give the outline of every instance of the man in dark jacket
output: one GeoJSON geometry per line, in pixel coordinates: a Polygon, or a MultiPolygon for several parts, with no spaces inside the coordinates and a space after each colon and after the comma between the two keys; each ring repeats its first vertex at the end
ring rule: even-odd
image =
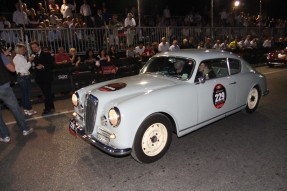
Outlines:
{"type": "Polygon", "coordinates": [[[37,84],[40,88],[44,96],[45,100],[45,107],[43,111],[42,115],[50,114],[50,113],[54,112],[55,108],[54,107],[52,89],[52,81],[53,79],[52,74],[52,70],[54,66],[54,59],[51,55],[50,53],[44,52],[41,49],[38,43],[34,41],[30,43],[31,47],[32,50],[35,55],[35,57],[33,61],[35,65],[35,80],[37,84]]]}

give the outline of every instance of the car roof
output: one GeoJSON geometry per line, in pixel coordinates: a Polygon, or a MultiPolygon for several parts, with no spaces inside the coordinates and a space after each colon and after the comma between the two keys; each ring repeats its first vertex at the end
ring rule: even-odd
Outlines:
{"type": "Polygon", "coordinates": [[[159,53],[155,56],[173,56],[180,57],[191,58],[197,60],[202,60],[209,59],[226,57],[230,57],[239,59],[239,57],[235,54],[234,53],[221,50],[209,49],[181,49],[183,50],[172,51],[159,53]]]}

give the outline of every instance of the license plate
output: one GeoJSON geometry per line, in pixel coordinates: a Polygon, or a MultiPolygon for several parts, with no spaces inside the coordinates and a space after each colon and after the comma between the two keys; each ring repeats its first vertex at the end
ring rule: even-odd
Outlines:
{"type": "Polygon", "coordinates": [[[77,132],[76,128],[77,129],[76,125],[76,121],[73,119],[74,120],[70,120],[69,127],[69,132],[74,136],[78,135],[77,134],[76,132],[77,132]]]}

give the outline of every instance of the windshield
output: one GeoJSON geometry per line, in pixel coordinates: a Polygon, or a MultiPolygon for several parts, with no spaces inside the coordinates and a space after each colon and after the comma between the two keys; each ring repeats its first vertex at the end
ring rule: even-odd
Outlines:
{"type": "Polygon", "coordinates": [[[141,71],[141,73],[153,73],[162,75],[175,78],[182,80],[186,80],[190,78],[192,71],[194,67],[194,61],[183,58],[171,57],[152,57],[144,67],[141,71]]]}

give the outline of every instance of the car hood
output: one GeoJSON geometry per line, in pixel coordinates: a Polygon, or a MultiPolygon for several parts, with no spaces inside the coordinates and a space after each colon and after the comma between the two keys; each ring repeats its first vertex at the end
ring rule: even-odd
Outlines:
{"type": "Polygon", "coordinates": [[[163,76],[159,75],[145,74],[140,74],[140,75],[122,78],[101,83],[92,85],[82,89],[87,93],[89,92],[95,96],[100,100],[105,100],[109,99],[110,100],[124,97],[129,96],[136,96],[142,94],[146,94],[164,88],[174,86],[182,82],[182,81],[168,77],[163,76]]]}

